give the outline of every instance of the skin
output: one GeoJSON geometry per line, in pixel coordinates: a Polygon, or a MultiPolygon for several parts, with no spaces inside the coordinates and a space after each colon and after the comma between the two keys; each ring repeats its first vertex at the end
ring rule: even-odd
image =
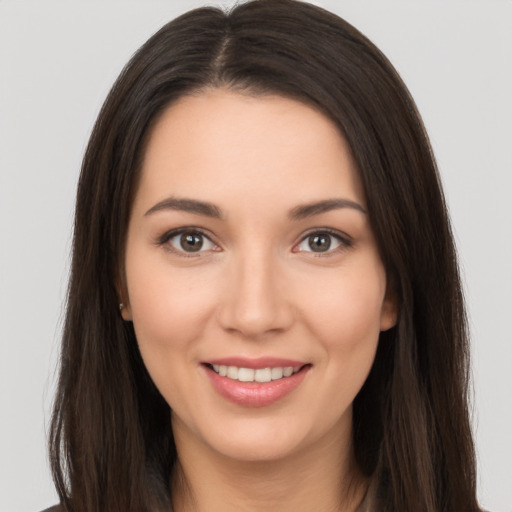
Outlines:
{"type": "Polygon", "coordinates": [[[351,442],[352,404],[373,363],[380,331],[394,326],[397,309],[386,287],[386,275],[367,216],[364,192],[346,142],[333,123],[316,109],[294,100],[272,95],[254,97],[216,88],[182,98],[166,110],[151,134],[129,223],[126,250],[123,319],[133,322],[142,357],[158,389],[172,408],[172,424],[180,462],[172,481],[176,511],[356,510],[367,486],[355,467],[351,442]],[[265,407],[245,407],[225,399],[213,387],[202,362],[232,356],[252,358],[267,356],[295,359],[311,365],[300,385],[285,397],[265,407]],[[184,198],[211,203],[222,211],[222,219],[161,205],[167,198],[184,198]],[[289,214],[302,205],[330,199],[347,199],[360,207],[348,206],[294,219],[289,214]],[[179,235],[163,235],[184,226],[204,233],[202,250],[190,254],[181,248],[179,235]],[[314,252],[308,236],[328,229],[336,233],[327,252],[314,252]]]}

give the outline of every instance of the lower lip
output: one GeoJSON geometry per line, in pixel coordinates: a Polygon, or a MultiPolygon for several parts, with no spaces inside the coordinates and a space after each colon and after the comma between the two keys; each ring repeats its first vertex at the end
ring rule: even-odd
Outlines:
{"type": "Polygon", "coordinates": [[[305,366],[292,376],[264,383],[254,382],[242,382],[225,377],[222,377],[209,367],[205,366],[206,372],[216,391],[222,396],[235,404],[247,407],[263,407],[274,403],[280,400],[289,394],[299,386],[303,380],[310,366],[305,366]]]}

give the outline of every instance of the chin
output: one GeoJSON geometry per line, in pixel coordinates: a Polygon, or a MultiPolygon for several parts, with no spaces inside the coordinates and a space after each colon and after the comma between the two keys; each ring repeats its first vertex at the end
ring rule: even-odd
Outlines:
{"type": "Polygon", "coordinates": [[[230,442],[219,444],[217,448],[218,453],[223,456],[230,459],[243,462],[272,462],[284,459],[299,451],[299,447],[297,443],[289,442],[285,443],[279,442],[273,442],[273,440],[268,438],[260,442],[248,439],[238,442],[235,440],[230,440],[230,442]]]}
{"type": "Polygon", "coordinates": [[[315,441],[312,437],[310,428],[306,425],[298,425],[288,418],[284,423],[271,419],[253,419],[245,418],[236,425],[228,427],[224,424],[218,426],[218,428],[210,429],[203,438],[203,441],[219,454],[230,459],[248,462],[267,462],[281,460],[299,453],[315,441]]]}

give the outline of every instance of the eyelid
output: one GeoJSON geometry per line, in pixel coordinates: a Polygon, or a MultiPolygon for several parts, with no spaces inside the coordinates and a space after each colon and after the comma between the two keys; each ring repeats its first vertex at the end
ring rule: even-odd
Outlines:
{"type": "MultiPolygon", "coordinates": [[[[316,257],[329,256],[336,254],[353,246],[352,238],[347,234],[331,228],[322,227],[324,228],[313,228],[302,235],[298,242],[293,245],[292,252],[305,253],[309,253],[316,257]],[[326,234],[336,239],[341,244],[337,247],[324,252],[306,251],[302,251],[296,250],[299,245],[314,234],[326,234]]],[[[213,239],[212,235],[205,230],[201,228],[193,226],[185,226],[173,229],[167,231],[156,240],[156,245],[165,247],[168,251],[183,257],[198,257],[203,253],[211,251],[213,249],[201,250],[194,252],[189,252],[177,249],[167,242],[173,238],[187,232],[200,234],[217,248],[212,251],[219,252],[222,250],[219,245],[213,239]]]]}
{"type": "Polygon", "coordinates": [[[183,227],[177,228],[167,231],[156,240],[156,245],[160,246],[164,246],[167,251],[182,257],[197,257],[209,251],[219,252],[221,250],[218,244],[213,240],[211,235],[207,233],[204,229],[193,226],[185,226],[183,227]],[[200,250],[196,252],[189,252],[178,249],[168,242],[173,238],[183,234],[184,233],[192,233],[200,235],[209,241],[217,249],[212,249],[200,250]]]}
{"type": "Polygon", "coordinates": [[[306,253],[311,254],[316,257],[326,257],[334,255],[353,246],[353,241],[351,237],[345,233],[329,228],[315,228],[302,235],[300,239],[293,247],[293,252],[306,253]],[[296,248],[314,234],[326,234],[336,239],[340,244],[339,246],[324,252],[304,251],[295,250],[296,248]]]}

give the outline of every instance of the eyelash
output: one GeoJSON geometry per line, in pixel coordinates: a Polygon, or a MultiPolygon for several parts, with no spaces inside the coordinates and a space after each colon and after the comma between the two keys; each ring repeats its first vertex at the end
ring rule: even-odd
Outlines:
{"type": "MultiPolygon", "coordinates": [[[[157,246],[164,246],[166,250],[181,257],[191,258],[198,257],[205,251],[200,249],[196,252],[189,252],[175,248],[169,242],[174,238],[187,233],[194,235],[199,235],[208,241],[216,247],[218,247],[206,233],[202,229],[194,227],[185,227],[177,229],[171,230],[163,234],[157,241],[157,246]]],[[[333,249],[330,249],[324,252],[306,251],[299,251],[293,250],[293,252],[303,252],[312,254],[315,257],[327,257],[332,256],[352,247],[353,243],[351,239],[348,235],[333,230],[328,228],[317,228],[304,235],[298,243],[294,245],[294,248],[299,246],[313,236],[327,235],[339,242],[339,246],[333,249]]],[[[220,250],[214,250],[214,252],[220,252],[220,250]]]]}
{"type": "Polygon", "coordinates": [[[169,242],[174,238],[184,234],[199,235],[215,246],[218,247],[204,231],[199,228],[193,227],[182,227],[184,228],[175,229],[165,233],[157,240],[157,245],[164,246],[166,250],[181,257],[190,258],[199,257],[203,251],[200,250],[196,252],[188,252],[184,250],[179,250],[172,246],[169,242]]]}
{"type": "MultiPolygon", "coordinates": [[[[315,257],[327,257],[334,256],[352,247],[353,243],[352,239],[346,234],[327,228],[315,228],[315,229],[305,234],[301,239],[294,247],[296,247],[308,240],[311,236],[327,235],[339,242],[339,246],[333,249],[323,252],[307,251],[303,251],[311,254],[315,257]]],[[[293,252],[299,252],[298,250],[293,252]]]]}

